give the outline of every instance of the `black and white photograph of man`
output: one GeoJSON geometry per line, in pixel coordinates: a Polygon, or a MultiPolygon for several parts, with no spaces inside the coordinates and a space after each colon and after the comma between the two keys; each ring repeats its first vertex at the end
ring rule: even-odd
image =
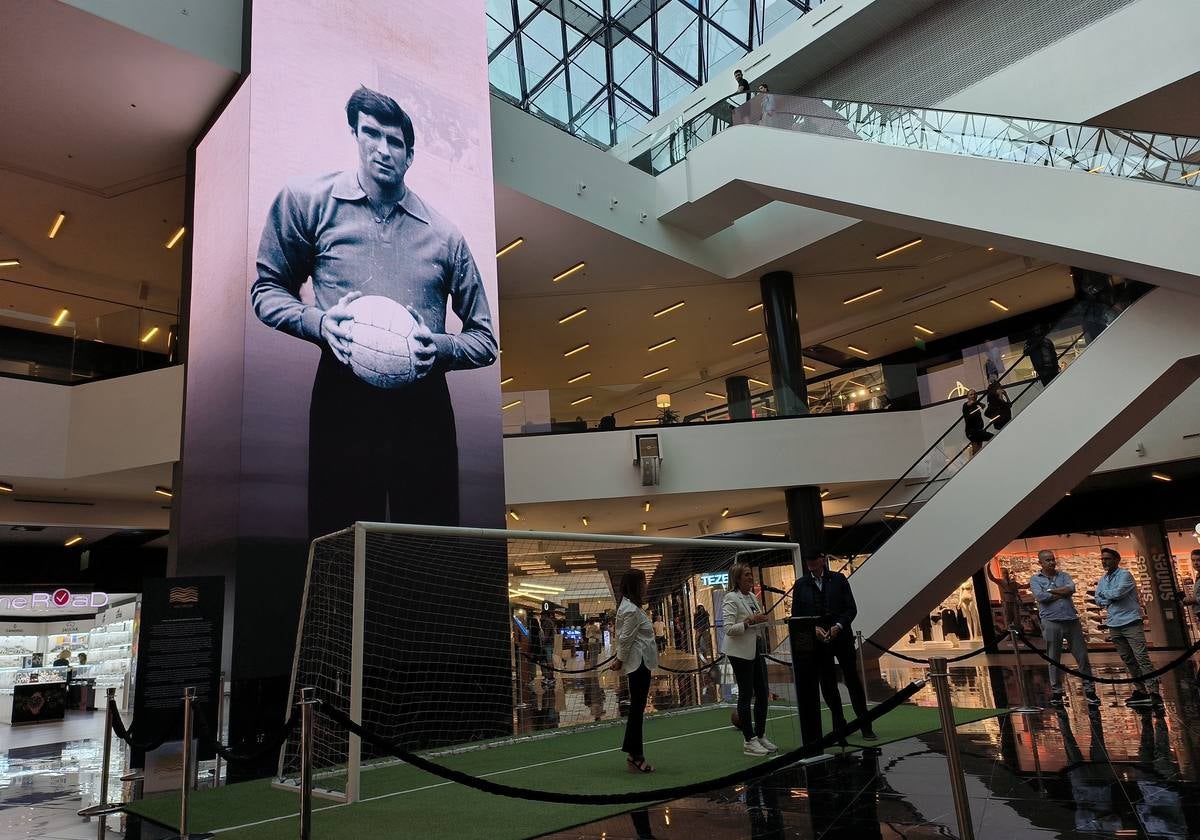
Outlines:
{"type": "Polygon", "coordinates": [[[446,378],[449,372],[493,365],[497,357],[497,343],[482,279],[461,231],[404,184],[417,144],[412,120],[393,98],[360,86],[347,101],[345,114],[358,157],[357,168],[291,180],[273,201],[262,233],[251,297],[257,317],[267,326],[320,346],[321,356],[313,386],[309,421],[308,528],[310,538],[341,529],[357,520],[459,525],[458,451],[454,411],[446,378]],[[392,338],[403,348],[403,375],[375,375],[376,359],[393,359],[392,338]],[[463,326],[457,334],[446,333],[447,302],[463,326]],[[389,333],[403,319],[407,324],[400,338],[389,333]]]}

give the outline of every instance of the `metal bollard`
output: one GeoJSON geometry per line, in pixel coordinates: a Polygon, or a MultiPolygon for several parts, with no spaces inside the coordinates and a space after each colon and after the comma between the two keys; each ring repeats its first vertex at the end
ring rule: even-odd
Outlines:
{"type": "Polygon", "coordinates": [[[179,840],[202,840],[213,835],[204,833],[190,833],[188,825],[194,758],[192,748],[193,720],[193,706],[196,696],[195,687],[187,687],[185,691],[183,702],[182,782],[181,787],[179,840]]]}
{"type": "Polygon", "coordinates": [[[961,761],[956,738],[956,723],[952,704],[948,679],[948,664],[946,658],[938,656],[930,659],[929,675],[934,684],[943,734],[951,788],[961,840],[974,840],[973,827],[961,761]]]}
{"type": "Polygon", "coordinates": [[[869,702],[869,696],[867,693],[867,680],[865,668],[864,649],[864,637],[861,630],[856,630],[855,633],[857,645],[857,654],[860,677],[860,681],[866,698],[869,702]]]}
{"type": "Polygon", "coordinates": [[[1013,714],[1027,715],[1040,714],[1042,709],[1028,705],[1028,695],[1024,678],[1020,649],[1020,645],[1015,628],[1010,628],[1010,638],[1013,646],[1018,687],[1020,695],[1020,706],[1012,710],[1013,714]]]}
{"type": "MultiPolygon", "coordinates": [[[[217,697],[216,726],[216,740],[220,743],[223,737],[223,712],[224,704],[225,672],[221,671],[219,677],[217,697]]],[[[222,763],[221,755],[217,753],[215,759],[213,778],[213,786],[214,788],[220,785],[220,778],[222,763]]]]}
{"type": "Polygon", "coordinates": [[[111,687],[107,689],[107,697],[105,717],[105,730],[103,743],[100,788],[100,800],[98,804],[79,811],[79,816],[88,817],[98,817],[97,834],[98,840],[104,840],[106,833],[106,816],[118,812],[124,807],[124,803],[109,804],[107,800],[112,749],[112,704],[116,689],[111,687]]]}
{"type": "Polygon", "coordinates": [[[312,768],[313,730],[314,715],[316,700],[314,687],[303,687],[301,691],[300,711],[301,717],[301,743],[300,747],[301,769],[300,810],[300,840],[310,840],[312,827],[312,791],[313,787],[312,768]]]}

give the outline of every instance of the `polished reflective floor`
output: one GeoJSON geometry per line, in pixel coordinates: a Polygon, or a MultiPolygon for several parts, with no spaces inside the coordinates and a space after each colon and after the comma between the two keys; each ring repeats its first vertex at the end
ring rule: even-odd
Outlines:
{"type": "MultiPolygon", "coordinates": [[[[1023,838],[1200,838],[1200,699],[1191,662],[1173,672],[1161,685],[1167,706],[1161,712],[1132,710],[1124,705],[1128,687],[1102,688],[1102,706],[1092,709],[1074,695],[1062,711],[1048,707],[1049,690],[1044,667],[1027,660],[1023,671],[1037,714],[1006,716],[960,727],[956,737],[963,756],[974,835],[981,840],[1019,840],[1023,838]]],[[[960,836],[949,788],[942,736],[937,733],[882,746],[876,753],[846,753],[819,765],[793,768],[750,785],[713,791],[550,835],[553,840],[628,840],[653,837],[668,840],[820,838],[915,838],[960,836]]],[[[0,839],[80,840],[96,836],[96,824],[77,817],[76,811],[98,800],[103,714],[74,713],[66,722],[29,728],[0,727],[0,839]]],[[[622,688],[615,674],[558,675],[553,683],[527,685],[517,723],[525,732],[620,717],[622,688]]],[[[1006,707],[1020,704],[1011,656],[979,657],[951,668],[954,705],[961,707],[1006,707]]],[[[653,696],[657,710],[731,698],[719,672],[694,675],[664,675],[656,680],[653,696]]],[[[885,657],[869,692],[876,701],[924,673],[924,669],[885,657]]],[[[160,840],[169,832],[115,816],[108,821],[108,836],[125,840],[160,840]]],[[[113,799],[131,792],[118,779],[124,771],[124,755],[117,743],[109,794],[113,799]]],[[[1120,676],[1115,658],[1093,655],[1099,672],[1120,676]]],[[[786,698],[791,685],[772,668],[772,691],[786,698]]],[[[926,687],[914,701],[933,706],[932,692],[926,687]]],[[[737,733],[730,731],[731,748],[740,749],[737,733]]],[[[1156,665],[1170,657],[1157,654],[1156,665]]]]}

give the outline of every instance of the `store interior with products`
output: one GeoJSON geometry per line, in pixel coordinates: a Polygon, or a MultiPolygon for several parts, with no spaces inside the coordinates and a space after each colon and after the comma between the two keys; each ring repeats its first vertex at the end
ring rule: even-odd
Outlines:
{"type": "Polygon", "coordinates": [[[106,689],[115,688],[115,700],[123,710],[131,699],[131,678],[135,649],[138,595],[95,593],[90,596],[74,596],[62,589],[49,593],[51,601],[83,597],[88,606],[73,600],[68,607],[31,606],[26,595],[0,597],[0,736],[4,726],[63,721],[69,713],[88,713],[102,707],[106,689]]]}

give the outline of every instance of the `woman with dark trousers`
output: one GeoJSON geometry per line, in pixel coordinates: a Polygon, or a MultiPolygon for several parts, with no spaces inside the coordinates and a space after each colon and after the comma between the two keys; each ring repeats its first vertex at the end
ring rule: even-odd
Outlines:
{"type": "Polygon", "coordinates": [[[776,751],[777,747],[764,737],[769,698],[766,665],[764,660],[765,646],[759,633],[768,619],[752,591],[754,580],[753,571],[750,565],[739,561],[734,564],[729,575],[733,589],[725,595],[722,606],[722,617],[725,634],[723,650],[733,668],[738,690],[738,723],[744,738],[743,753],[750,756],[764,756],[776,751]],[[751,723],[751,698],[753,698],[753,727],[751,723]]]}
{"type": "Polygon", "coordinates": [[[620,586],[621,599],[615,618],[615,659],[610,667],[625,674],[628,682],[630,705],[622,749],[627,755],[627,765],[630,772],[650,773],[655,769],[646,762],[643,750],[643,721],[651,680],[651,672],[658,665],[654,626],[642,607],[646,590],[646,576],[644,571],[632,568],[623,575],[620,586]]]}

